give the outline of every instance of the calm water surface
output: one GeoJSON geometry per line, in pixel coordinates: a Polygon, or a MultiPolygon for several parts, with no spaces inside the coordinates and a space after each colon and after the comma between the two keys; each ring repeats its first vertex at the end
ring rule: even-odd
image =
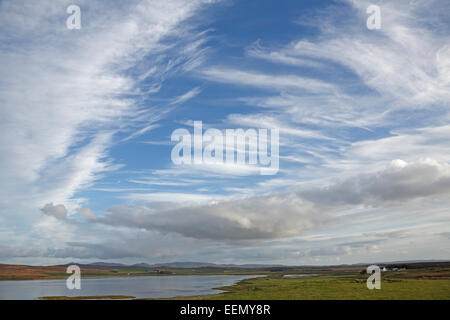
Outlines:
{"type": "Polygon", "coordinates": [[[105,278],[95,278],[81,279],[81,290],[70,290],[66,288],[66,279],[38,280],[16,281],[0,281],[0,300],[11,299],[30,300],[37,299],[44,296],[93,296],[116,295],[123,295],[134,296],[138,298],[165,298],[169,297],[198,295],[218,293],[223,291],[217,290],[213,290],[213,288],[231,285],[241,280],[245,279],[259,277],[254,275],[246,276],[219,275],[215,276],[156,276],[105,278]]]}

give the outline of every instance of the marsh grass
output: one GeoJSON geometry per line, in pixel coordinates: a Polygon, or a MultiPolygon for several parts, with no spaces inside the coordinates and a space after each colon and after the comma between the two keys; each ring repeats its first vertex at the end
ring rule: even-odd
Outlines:
{"type": "Polygon", "coordinates": [[[214,295],[195,297],[198,299],[206,299],[257,300],[261,299],[280,300],[372,300],[389,300],[422,299],[427,300],[431,299],[442,300],[446,300],[450,299],[450,280],[446,279],[434,280],[412,279],[388,279],[382,281],[381,290],[368,290],[366,284],[366,280],[355,277],[327,276],[307,278],[284,279],[277,277],[259,278],[242,281],[233,286],[217,288],[228,292],[214,295]]]}

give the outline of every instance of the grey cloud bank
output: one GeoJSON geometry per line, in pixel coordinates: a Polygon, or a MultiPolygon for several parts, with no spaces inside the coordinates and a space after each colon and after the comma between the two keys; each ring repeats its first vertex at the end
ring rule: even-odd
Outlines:
{"type": "Polygon", "coordinates": [[[428,159],[412,163],[396,159],[383,170],[369,174],[356,176],[323,188],[313,188],[281,193],[272,193],[267,195],[198,205],[166,203],[153,207],[152,203],[133,206],[116,206],[109,209],[110,213],[94,221],[99,223],[158,231],[163,233],[172,232],[191,238],[228,241],[274,239],[297,236],[319,225],[333,222],[334,218],[333,214],[356,206],[381,207],[400,206],[419,198],[448,195],[450,191],[450,165],[441,163],[428,159]]]}

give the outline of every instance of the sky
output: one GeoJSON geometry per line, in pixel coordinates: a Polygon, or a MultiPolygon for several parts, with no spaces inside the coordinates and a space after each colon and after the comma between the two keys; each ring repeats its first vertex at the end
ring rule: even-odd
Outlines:
{"type": "MultiPolygon", "coordinates": [[[[175,261],[199,261],[211,263],[313,265],[409,260],[450,259],[450,19],[450,3],[444,0],[378,1],[136,0],[124,1],[42,0],[2,0],[0,10],[0,263],[44,265],[77,262],[161,263],[175,261]],[[202,122],[203,130],[258,129],[278,130],[278,170],[272,174],[260,174],[261,163],[175,163],[171,155],[178,142],[171,138],[177,129],[194,134],[194,123],[202,122]],[[69,5],[80,7],[80,28],[68,29],[69,5]],[[369,5],[379,6],[379,28],[368,28],[369,5]]],[[[226,147],[224,151],[239,152],[243,149],[226,147]]]]}

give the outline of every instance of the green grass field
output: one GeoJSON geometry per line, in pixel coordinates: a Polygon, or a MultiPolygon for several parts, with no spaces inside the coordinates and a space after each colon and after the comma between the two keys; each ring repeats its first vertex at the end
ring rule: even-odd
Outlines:
{"type": "Polygon", "coordinates": [[[446,279],[382,279],[380,290],[369,290],[366,285],[366,280],[356,276],[322,276],[318,277],[308,278],[284,279],[279,277],[257,278],[242,281],[234,286],[219,288],[228,292],[206,296],[192,297],[192,299],[205,299],[218,300],[222,299],[241,300],[262,300],[266,299],[277,300],[322,300],[326,299],[335,300],[368,300],[379,299],[394,300],[403,299],[446,300],[450,299],[450,280],[446,279]]]}

